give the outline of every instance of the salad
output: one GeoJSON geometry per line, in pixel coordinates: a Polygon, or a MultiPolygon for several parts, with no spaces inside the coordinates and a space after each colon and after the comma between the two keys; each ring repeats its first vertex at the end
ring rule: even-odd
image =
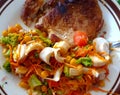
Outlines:
{"type": "Polygon", "coordinates": [[[0,43],[3,48],[3,54],[6,59],[3,65],[3,66],[6,71],[11,73],[19,77],[20,77],[20,81],[19,86],[27,90],[29,95],[91,95],[90,92],[92,90],[97,91],[108,92],[100,88],[104,86],[105,86],[105,80],[109,80],[107,77],[109,73],[108,65],[111,63],[111,58],[109,52],[109,42],[105,39],[101,37],[96,38],[92,41],[89,40],[86,33],[85,32],[77,31],[74,34],[73,41],[74,39],[74,46],[72,46],[67,42],[62,40],[56,41],[52,41],[48,36],[46,32],[37,29],[25,30],[21,25],[17,24],[15,25],[10,27],[2,32],[2,36],[0,39],[0,43]]]}

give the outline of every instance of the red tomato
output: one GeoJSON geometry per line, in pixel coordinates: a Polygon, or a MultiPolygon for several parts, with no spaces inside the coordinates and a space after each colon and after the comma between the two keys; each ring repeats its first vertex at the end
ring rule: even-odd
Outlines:
{"type": "Polygon", "coordinates": [[[88,36],[87,36],[86,32],[75,31],[77,32],[74,33],[73,41],[74,40],[75,45],[81,46],[85,46],[87,44],[88,40],[88,36]]]}
{"type": "Polygon", "coordinates": [[[56,81],[49,80],[48,83],[50,87],[58,87],[59,86],[59,82],[54,82],[56,81]]]}

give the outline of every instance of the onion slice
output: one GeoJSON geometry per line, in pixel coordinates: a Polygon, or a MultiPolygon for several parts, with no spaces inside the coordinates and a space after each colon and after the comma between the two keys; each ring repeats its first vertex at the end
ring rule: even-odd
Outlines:
{"type": "Polygon", "coordinates": [[[57,69],[55,73],[53,78],[46,78],[46,79],[54,81],[56,81],[56,82],[60,80],[60,76],[61,76],[63,70],[63,66],[61,66],[61,67],[57,69]]]}
{"type": "Polygon", "coordinates": [[[59,53],[60,48],[56,48],[46,47],[40,52],[39,56],[41,59],[42,60],[49,65],[50,65],[50,57],[54,56],[57,61],[62,63],[62,61],[63,63],[65,58],[61,57],[59,53]]]}

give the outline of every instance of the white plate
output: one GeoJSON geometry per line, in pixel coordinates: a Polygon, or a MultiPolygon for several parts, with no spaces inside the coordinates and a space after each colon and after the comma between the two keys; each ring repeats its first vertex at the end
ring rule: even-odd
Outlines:
{"type": "MultiPolygon", "coordinates": [[[[120,40],[120,7],[118,4],[117,6],[110,0],[99,0],[99,4],[103,13],[104,23],[104,27],[103,27],[99,36],[103,35],[104,33],[105,30],[107,33],[105,36],[106,39],[110,42],[112,42],[120,40]]],[[[13,25],[17,23],[19,23],[25,28],[27,28],[23,23],[20,18],[21,13],[23,5],[25,1],[26,0],[0,0],[0,37],[2,33],[2,30],[6,29],[9,26],[13,25]]],[[[5,72],[5,71],[2,67],[3,61],[4,63],[4,56],[3,58],[1,51],[2,53],[2,48],[0,47],[0,82],[0,95],[27,95],[26,91],[18,86],[19,80],[19,78],[15,76],[5,72]]],[[[108,75],[109,80],[110,81],[106,80],[106,85],[104,88],[105,90],[113,92],[116,92],[120,94],[120,84],[119,86],[120,80],[120,52],[116,51],[115,51],[110,54],[113,56],[113,61],[111,65],[109,66],[110,72],[109,77],[108,75]]],[[[92,91],[93,95],[110,95],[105,93],[100,92],[93,92],[92,91]]]]}

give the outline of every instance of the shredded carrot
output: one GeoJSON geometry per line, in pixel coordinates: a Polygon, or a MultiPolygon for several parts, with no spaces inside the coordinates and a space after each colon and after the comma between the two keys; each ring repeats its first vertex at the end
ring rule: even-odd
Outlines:
{"type": "Polygon", "coordinates": [[[13,57],[12,52],[12,46],[8,45],[10,50],[10,64],[14,66],[18,66],[18,63],[17,63],[13,61],[13,59],[12,55],[13,57]]]}
{"type": "Polygon", "coordinates": [[[71,68],[73,68],[77,69],[77,67],[68,63],[63,63],[66,65],[71,68]]]}
{"type": "Polygon", "coordinates": [[[33,67],[32,66],[28,69],[30,70],[26,73],[25,77],[28,77],[31,72],[33,71],[33,67]]]}
{"type": "Polygon", "coordinates": [[[8,46],[10,50],[10,61],[13,61],[12,54],[12,46],[8,45],[8,46]]]}
{"type": "Polygon", "coordinates": [[[85,48],[86,47],[79,48],[75,53],[77,58],[78,57],[85,57],[92,49],[93,51],[93,46],[92,45],[85,48]]]}
{"type": "MultiPolygon", "coordinates": [[[[115,93],[113,93],[102,89],[98,87],[94,87],[94,84],[98,84],[98,86],[100,82],[99,78],[94,77],[92,71],[93,69],[99,72],[101,70],[105,70],[105,78],[110,81],[107,77],[109,73],[108,66],[109,64],[104,65],[106,66],[97,67],[93,66],[89,67],[84,67],[89,69],[87,71],[83,73],[78,76],[66,76],[64,71],[63,69],[65,65],[66,66],[69,68],[80,69],[76,66],[79,66],[71,63],[74,62],[74,64],[77,58],[84,57],[91,55],[97,56],[97,57],[101,59],[107,63],[110,63],[110,61],[106,62],[105,58],[102,56],[100,56],[104,54],[104,52],[100,53],[96,51],[96,43],[92,43],[94,44],[89,44],[84,47],[78,47],[77,50],[75,48],[73,53],[73,48],[70,48],[68,53],[65,54],[64,57],[67,58],[66,56],[70,56],[72,58],[69,59],[75,59],[75,60],[72,60],[67,63],[66,62],[68,61],[62,63],[58,62],[54,55],[52,57],[51,56],[49,61],[51,64],[49,65],[42,61],[43,60],[39,58],[39,55],[35,55],[40,53],[40,51],[32,50],[28,55],[24,57],[24,60],[18,60],[16,63],[13,58],[13,53],[14,47],[13,47],[10,45],[8,45],[8,46],[10,50],[10,62],[13,73],[17,74],[16,73],[15,71],[17,67],[22,66],[26,68],[26,72],[22,75],[21,80],[21,81],[25,82],[21,85],[23,85],[23,87],[27,87],[28,86],[29,94],[29,95],[33,95],[34,89],[36,90],[37,89],[41,90],[47,94],[48,94],[48,92],[47,90],[49,89],[56,94],[57,91],[62,91],[63,94],[61,95],[78,95],[74,92],[76,91],[78,93],[79,91],[79,95],[90,95],[89,90],[101,91],[102,92],[111,94],[115,94],[118,95],[115,93]],[[40,77],[44,79],[43,75],[46,75],[44,76],[53,78],[54,77],[56,70],[61,69],[62,73],[63,72],[60,76],[60,80],[57,82],[51,81],[46,79],[45,82],[46,80],[48,84],[44,84],[35,88],[30,88],[29,84],[28,82],[31,75],[31,74],[35,74],[39,80],[40,77]],[[71,56],[71,54],[75,55],[76,56],[71,56]],[[27,86],[25,85],[27,84],[27,86]],[[48,89],[47,88],[48,86],[48,89]]],[[[24,36],[21,33],[22,36],[19,40],[20,45],[25,44],[25,42],[27,47],[30,43],[35,42],[40,40],[43,45],[45,46],[43,41],[39,39],[39,34],[37,34],[37,31],[35,35],[36,37],[32,39],[32,31],[28,34],[24,33],[24,36]],[[25,36],[27,37],[23,37],[25,36]]],[[[19,29],[13,27],[14,28],[10,28],[9,31],[14,30],[13,32],[19,33],[19,29]]],[[[18,57],[19,59],[20,55],[21,47],[20,46],[18,57]]],[[[85,66],[81,64],[82,68],[83,67],[85,66]]],[[[15,49],[17,47],[16,45],[15,49]]],[[[69,74],[70,72],[68,71],[68,72],[69,74]]],[[[19,28],[19,26],[17,27],[19,28]]],[[[4,35],[6,35],[5,33],[4,35]]],[[[53,48],[52,46],[51,48],[53,48]]],[[[60,51],[59,53],[61,53],[60,51]]],[[[61,54],[60,56],[62,56],[61,54]]],[[[80,67],[80,64],[79,65],[80,67]]]]}

